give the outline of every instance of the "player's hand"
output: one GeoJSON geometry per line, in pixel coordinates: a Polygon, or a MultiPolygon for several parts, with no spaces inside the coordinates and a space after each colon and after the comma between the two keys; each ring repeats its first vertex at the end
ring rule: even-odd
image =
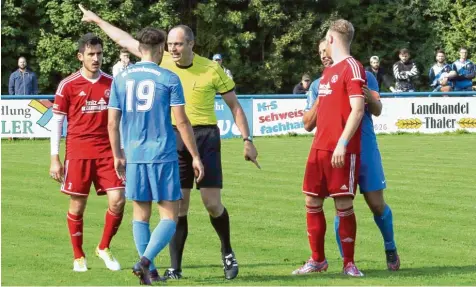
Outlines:
{"type": "Polygon", "coordinates": [[[448,83],[448,78],[446,77],[440,80],[440,85],[442,86],[446,86],[448,83]]]}
{"type": "Polygon", "coordinates": [[[114,167],[117,175],[122,181],[126,181],[126,160],[124,157],[120,157],[118,158],[114,158],[114,167]]]}
{"type": "Polygon", "coordinates": [[[197,157],[193,159],[192,164],[193,167],[196,180],[196,182],[200,182],[203,178],[205,173],[204,170],[204,168],[200,158],[198,157],[197,157]]]}
{"type": "Polygon", "coordinates": [[[331,164],[333,168],[340,168],[344,167],[345,161],[346,148],[344,144],[340,143],[338,143],[336,147],[332,156],[331,164]]]}
{"type": "Polygon", "coordinates": [[[244,152],[244,157],[246,161],[250,161],[254,163],[255,164],[257,168],[261,169],[261,168],[257,160],[258,153],[253,143],[249,141],[245,141],[244,152]]]}
{"type": "Polygon", "coordinates": [[[80,3],[79,5],[79,9],[82,11],[83,15],[82,20],[83,22],[94,23],[98,23],[101,19],[100,17],[93,12],[84,8],[80,3]]]}
{"type": "Polygon", "coordinates": [[[63,166],[59,160],[52,160],[50,166],[50,172],[49,170],[50,176],[51,178],[60,183],[63,183],[64,179],[64,170],[63,166]]]}
{"type": "Polygon", "coordinates": [[[365,85],[362,87],[363,93],[364,91],[365,102],[368,103],[372,100],[372,95],[367,85],[365,85]]]}

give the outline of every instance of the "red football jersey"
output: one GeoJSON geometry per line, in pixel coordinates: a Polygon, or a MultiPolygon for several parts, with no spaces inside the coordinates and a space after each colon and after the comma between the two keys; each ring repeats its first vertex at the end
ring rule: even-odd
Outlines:
{"type": "MultiPolygon", "coordinates": [[[[325,69],[321,78],[319,86],[319,103],[317,113],[317,129],[312,148],[321,150],[334,151],[335,148],[344,130],[346,123],[351,111],[350,98],[355,97],[365,97],[362,88],[366,81],[366,76],[365,71],[361,63],[357,61],[352,57],[348,58],[325,69]]],[[[349,142],[346,149],[347,153],[360,153],[361,137],[361,124],[349,142]]]]}
{"type": "Polygon", "coordinates": [[[53,112],[65,114],[68,122],[66,144],[66,159],[92,159],[108,157],[112,157],[112,152],[109,140],[107,127],[108,117],[108,106],[111,84],[113,78],[109,75],[101,72],[98,79],[93,80],[85,78],[79,71],[62,80],[56,91],[53,112]]]}

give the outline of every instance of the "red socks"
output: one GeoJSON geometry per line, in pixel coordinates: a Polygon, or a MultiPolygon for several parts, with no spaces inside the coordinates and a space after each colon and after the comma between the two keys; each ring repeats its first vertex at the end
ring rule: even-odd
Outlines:
{"type": "Polygon", "coordinates": [[[113,237],[117,232],[120,225],[122,221],[123,215],[123,213],[119,214],[114,214],[109,208],[106,213],[105,220],[105,224],[103,234],[101,241],[99,245],[99,249],[104,250],[102,249],[108,248],[113,237]]]}
{"type": "Polygon", "coordinates": [[[312,253],[312,258],[314,261],[321,262],[325,260],[324,245],[324,241],[326,230],[326,223],[325,216],[323,211],[322,206],[317,207],[311,206],[306,206],[307,228],[308,237],[310,246],[312,253]]]}
{"type": "Polygon", "coordinates": [[[345,209],[337,209],[337,215],[340,219],[339,226],[339,234],[341,242],[344,260],[344,267],[350,262],[354,262],[354,256],[356,233],[357,228],[356,223],[356,217],[354,213],[353,207],[345,209]]]}
{"type": "Polygon", "coordinates": [[[76,259],[83,257],[85,257],[85,255],[82,248],[83,240],[83,216],[81,215],[74,215],[68,212],[67,216],[67,220],[69,232],[70,233],[71,241],[73,247],[74,257],[76,259]]]}

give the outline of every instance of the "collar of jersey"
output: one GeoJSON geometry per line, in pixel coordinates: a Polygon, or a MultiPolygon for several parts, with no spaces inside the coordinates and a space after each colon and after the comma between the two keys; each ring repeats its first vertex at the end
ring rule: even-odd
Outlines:
{"type": "Polygon", "coordinates": [[[193,60],[191,64],[186,66],[182,66],[177,64],[175,64],[177,68],[183,69],[187,69],[193,66],[193,60]]]}
{"type": "Polygon", "coordinates": [[[83,68],[81,68],[80,71],[81,76],[85,79],[94,84],[94,83],[98,82],[101,77],[103,72],[101,71],[103,70],[99,70],[99,76],[95,79],[91,79],[87,77],[83,74],[83,68]]]}
{"type": "Polygon", "coordinates": [[[152,64],[157,65],[157,63],[150,61],[140,61],[135,64],[152,64]]]}

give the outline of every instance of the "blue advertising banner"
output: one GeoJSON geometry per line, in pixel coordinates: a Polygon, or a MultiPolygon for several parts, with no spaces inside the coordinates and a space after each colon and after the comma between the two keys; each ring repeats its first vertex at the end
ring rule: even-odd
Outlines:
{"type": "MultiPolygon", "coordinates": [[[[221,138],[225,138],[240,137],[241,135],[240,131],[234,122],[233,116],[230,109],[226,104],[223,99],[215,99],[215,110],[218,122],[218,126],[220,131],[221,138]]],[[[253,135],[253,100],[249,99],[240,99],[239,101],[244,111],[247,118],[248,124],[250,128],[250,134],[253,135]]]]}

